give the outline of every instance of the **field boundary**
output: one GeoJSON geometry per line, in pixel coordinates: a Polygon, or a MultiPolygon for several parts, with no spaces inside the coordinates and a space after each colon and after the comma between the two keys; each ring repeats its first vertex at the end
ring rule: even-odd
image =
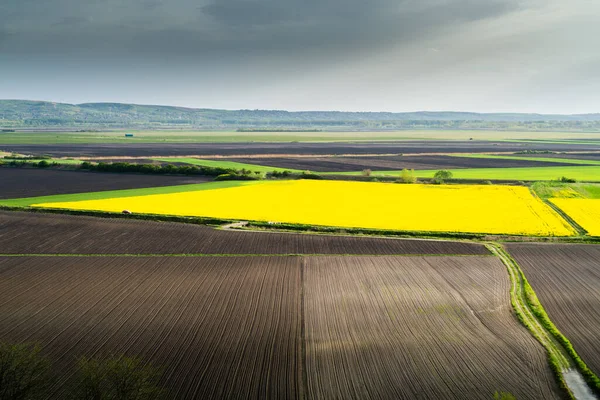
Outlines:
{"type": "Polygon", "coordinates": [[[600,381],[580,358],[569,341],[555,326],[545,311],[519,265],[505,249],[501,244],[493,243],[486,243],[489,250],[500,258],[507,268],[511,282],[511,303],[518,319],[542,345],[546,349],[550,366],[560,386],[571,399],[576,399],[564,376],[574,368],[581,374],[587,385],[588,389],[600,395],[600,381]]]}
{"type": "Polygon", "coordinates": [[[441,253],[401,253],[391,254],[347,253],[238,253],[163,253],[146,253],[133,254],[127,253],[61,253],[0,253],[0,258],[5,257],[108,257],[137,257],[141,258],[146,257],[215,257],[230,258],[237,257],[371,257],[463,257],[490,257],[494,254],[463,254],[441,253]]]}

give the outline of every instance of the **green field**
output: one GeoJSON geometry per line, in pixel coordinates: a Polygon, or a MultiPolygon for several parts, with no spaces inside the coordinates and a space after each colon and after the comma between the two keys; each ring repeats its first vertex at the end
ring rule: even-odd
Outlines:
{"type": "Polygon", "coordinates": [[[218,182],[212,182],[195,184],[159,187],[95,192],[55,195],[15,199],[0,199],[0,206],[17,207],[25,207],[42,202],[47,203],[73,201],[96,200],[127,197],[189,192],[224,188],[255,184],[261,181],[222,181],[218,182]]]}
{"type": "Polygon", "coordinates": [[[287,171],[299,173],[303,171],[298,170],[274,167],[265,166],[250,164],[227,161],[215,160],[209,160],[193,158],[186,158],[170,157],[168,158],[151,158],[154,160],[165,162],[169,162],[184,163],[194,165],[218,168],[222,168],[238,170],[246,169],[247,170],[265,173],[276,171],[280,172],[287,171]]]}
{"type": "Polygon", "coordinates": [[[505,155],[475,154],[463,154],[459,155],[454,155],[462,158],[470,158],[493,159],[522,160],[545,162],[566,163],[570,164],[591,165],[600,165],[600,161],[596,160],[583,160],[562,158],[538,157],[524,157],[505,155]]]}
{"type": "MultiPolygon", "coordinates": [[[[563,167],[537,167],[515,168],[490,168],[468,169],[451,169],[454,179],[493,180],[537,181],[547,181],[560,179],[563,176],[580,181],[600,181],[600,166],[567,166],[563,167]]],[[[400,176],[401,171],[372,171],[371,176],[375,177],[379,176],[383,177],[400,176]]],[[[415,170],[414,175],[419,178],[432,178],[438,170],[415,170]]],[[[323,175],[353,175],[358,176],[363,174],[358,170],[357,172],[334,173],[327,173],[323,175]]]]}
{"type": "Polygon", "coordinates": [[[434,139],[459,140],[485,140],[534,141],[565,143],[565,139],[579,140],[583,143],[589,139],[599,138],[600,134],[596,133],[572,132],[535,132],[501,131],[445,130],[417,130],[373,132],[249,132],[223,131],[159,131],[128,130],[124,131],[100,132],[0,132],[0,144],[68,144],[133,143],[194,143],[229,142],[312,142],[358,141],[420,140],[434,139]],[[125,137],[125,133],[133,133],[134,137],[125,137]]]}
{"type": "Polygon", "coordinates": [[[535,182],[531,187],[541,199],[558,198],[575,198],[600,199],[600,184],[573,183],[551,182],[535,182]]]}

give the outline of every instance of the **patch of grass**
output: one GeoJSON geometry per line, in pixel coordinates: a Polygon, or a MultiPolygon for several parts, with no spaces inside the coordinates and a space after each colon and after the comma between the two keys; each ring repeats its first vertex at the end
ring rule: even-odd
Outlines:
{"type": "Polygon", "coordinates": [[[543,182],[536,182],[531,185],[531,189],[541,198],[545,200],[552,198],[577,198],[600,199],[600,185],[595,184],[575,183],[565,183],[557,181],[547,181],[543,182]]]}
{"type": "MultiPolygon", "coordinates": [[[[449,170],[452,174],[454,179],[493,180],[520,181],[549,181],[556,180],[563,176],[581,181],[600,182],[600,165],[598,166],[576,166],[542,167],[508,168],[483,168],[453,169],[449,170]]],[[[437,170],[415,170],[415,176],[419,178],[433,178],[437,170]]],[[[400,176],[401,171],[373,171],[371,176],[400,176]]],[[[334,173],[326,173],[326,175],[361,175],[361,170],[356,172],[334,173]]]]}

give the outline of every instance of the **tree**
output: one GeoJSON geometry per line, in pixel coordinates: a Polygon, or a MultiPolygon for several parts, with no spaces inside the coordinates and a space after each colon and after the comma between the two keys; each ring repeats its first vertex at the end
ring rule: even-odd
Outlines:
{"type": "Polygon", "coordinates": [[[74,398],[84,400],[155,400],[164,398],[164,391],[159,385],[160,371],[149,364],[144,364],[139,358],[121,357],[115,357],[102,360],[85,358],[79,359],[79,370],[75,381],[74,398]]]}
{"type": "Polygon", "coordinates": [[[0,400],[31,400],[45,397],[44,393],[49,381],[49,374],[50,364],[48,360],[40,355],[41,347],[36,344],[12,344],[0,343],[0,400]]]}
{"type": "Polygon", "coordinates": [[[418,180],[414,177],[414,170],[402,169],[400,177],[397,182],[402,183],[414,183],[418,180]]]}
{"type": "Polygon", "coordinates": [[[433,181],[434,183],[441,184],[445,182],[447,180],[451,179],[453,175],[451,171],[445,170],[439,170],[434,174],[433,181]]]}

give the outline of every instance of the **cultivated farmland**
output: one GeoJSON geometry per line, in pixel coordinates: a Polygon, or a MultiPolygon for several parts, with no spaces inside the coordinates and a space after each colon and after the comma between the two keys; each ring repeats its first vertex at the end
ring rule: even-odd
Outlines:
{"type": "Polygon", "coordinates": [[[589,235],[594,236],[600,236],[600,199],[565,198],[553,198],[549,200],[557,206],[577,223],[586,230],[589,235]]]}
{"type": "Polygon", "coordinates": [[[258,398],[298,398],[300,394],[300,270],[298,257],[249,258],[237,257],[166,258],[54,257],[0,257],[0,292],[2,296],[0,307],[0,340],[12,342],[39,341],[61,375],[55,382],[53,397],[58,399],[76,357],[115,354],[139,355],[165,369],[163,384],[169,389],[169,398],[185,399],[258,398]]]}
{"type": "Polygon", "coordinates": [[[495,258],[489,258],[339,257],[305,258],[306,361],[308,394],[312,398],[358,399],[363,398],[398,399],[428,398],[432,399],[465,398],[493,399],[496,391],[510,392],[518,399],[545,399],[558,398],[556,388],[543,351],[539,345],[512,315],[509,300],[509,282],[504,265],[495,258]]]}
{"type": "Polygon", "coordinates": [[[506,271],[498,259],[491,257],[288,257],[149,257],[16,256],[0,258],[0,341],[40,341],[59,375],[51,391],[58,398],[72,371],[73,359],[81,355],[100,356],[113,353],[137,355],[165,369],[162,383],[168,388],[170,399],[262,398],[408,398],[492,398],[495,392],[510,392],[519,399],[560,398],[542,348],[511,315],[506,271]]]}
{"type": "Polygon", "coordinates": [[[483,245],[463,242],[380,238],[372,237],[315,235],[260,232],[224,231],[205,226],[177,223],[124,219],[111,219],[82,216],[21,212],[0,212],[0,254],[209,254],[438,254],[483,255],[490,254],[483,245]]]}
{"type": "Polygon", "coordinates": [[[329,226],[421,231],[562,236],[574,235],[574,230],[553,210],[531,194],[526,187],[478,185],[400,185],[377,183],[298,180],[294,181],[263,182],[228,188],[190,192],[82,201],[41,202],[32,204],[37,207],[118,212],[127,209],[137,213],[211,217],[227,219],[270,221],[329,226]]]}
{"type": "Polygon", "coordinates": [[[27,154],[46,154],[58,157],[149,157],[169,156],[180,157],[215,155],[232,156],[287,154],[331,155],[356,154],[390,154],[447,153],[515,152],[524,150],[559,151],[581,151],[600,150],[600,141],[594,144],[587,142],[528,142],[449,140],[405,140],[370,142],[366,140],[358,142],[336,142],[302,143],[282,142],[278,143],[265,141],[261,142],[244,142],[238,137],[234,143],[215,143],[216,139],[211,143],[180,142],[176,143],[163,142],[164,134],[159,143],[125,143],[121,139],[120,143],[75,144],[67,137],[66,143],[32,144],[1,144],[1,149],[6,151],[27,154]]]}
{"type": "Polygon", "coordinates": [[[319,172],[342,172],[361,171],[365,169],[370,169],[374,171],[383,171],[409,169],[435,170],[457,168],[499,168],[522,167],[531,167],[535,166],[542,167],[566,165],[564,163],[552,162],[540,162],[524,159],[515,159],[517,160],[475,158],[441,155],[411,155],[406,156],[380,156],[358,157],[354,156],[322,157],[263,157],[231,158],[225,160],[251,164],[256,164],[262,166],[277,167],[286,169],[309,170],[319,172]]]}
{"type": "Polygon", "coordinates": [[[0,199],[4,199],[87,192],[156,187],[189,184],[208,181],[207,177],[164,176],[133,174],[119,174],[92,172],[56,170],[46,170],[34,168],[6,168],[0,168],[0,199]]]}
{"type": "Polygon", "coordinates": [[[557,327],[570,341],[583,360],[596,374],[600,374],[600,320],[600,245],[548,244],[532,244],[514,243],[506,245],[509,251],[520,265],[542,304],[557,327]]]}

